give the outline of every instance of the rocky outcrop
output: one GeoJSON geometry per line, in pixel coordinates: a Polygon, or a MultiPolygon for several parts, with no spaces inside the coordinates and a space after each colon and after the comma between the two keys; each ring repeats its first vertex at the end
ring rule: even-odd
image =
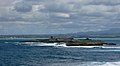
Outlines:
{"type": "Polygon", "coordinates": [[[80,39],[66,38],[54,38],[52,37],[48,39],[39,39],[35,40],[23,41],[24,42],[37,42],[50,43],[58,43],[62,42],[66,43],[67,46],[100,46],[113,45],[117,45],[113,43],[106,43],[100,40],[93,40],[88,38],[84,39],[80,39]]]}

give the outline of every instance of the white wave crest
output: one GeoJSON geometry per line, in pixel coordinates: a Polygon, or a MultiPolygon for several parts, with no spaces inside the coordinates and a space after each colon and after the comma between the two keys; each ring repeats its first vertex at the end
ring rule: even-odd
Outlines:
{"type": "Polygon", "coordinates": [[[101,48],[118,48],[119,50],[120,46],[104,46],[101,48]]]}
{"type": "Polygon", "coordinates": [[[102,46],[65,46],[68,48],[102,48],[102,46]]]}
{"type": "Polygon", "coordinates": [[[54,46],[58,47],[58,46],[62,47],[71,48],[105,48],[103,49],[107,48],[105,49],[110,48],[120,49],[120,46],[66,46],[66,43],[46,43],[34,42],[24,42],[20,43],[16,43],[19,44],[33,46],[54,46]]]}
{"type": "Polygon", "coordinates": [[[120,66],[120,62],[77,62],[73,63],[55,63],[48,66],[120,66]]]}
{"type": "Polygon", "coordinates": [[[65,47],[67,45],[64,43],[46,43],[34,42],[26,42],[22,43],[19,44],[22,44],[32,46],[54,46],[59,47],[57,46],[65,47]]]}
{"type": "Polygon", "coordinates": [[[113,49],[120,49],[120,46],[66,46],[64,47],[71,48],[105,48],[103,49],[107,48],[106,49],[112,48],[111,49],[115,48],[113,49]]]}
{"type": "Polygon", "coordinates": [[[120,62],[108,62],[102,65],[103,66],[120,66],[120,62]]]}

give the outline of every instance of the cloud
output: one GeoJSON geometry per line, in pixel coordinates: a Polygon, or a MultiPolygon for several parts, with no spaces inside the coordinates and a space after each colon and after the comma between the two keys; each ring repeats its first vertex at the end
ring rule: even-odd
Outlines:
{"type": "Polygon", "coordinates": [[[68,4],[60,3],[53,3],[55,4],[52,3],[50,4],[43,5],[46,7],[42,9],[39,10],[43,12],[48,12],[52,13],[56,12],[67,13],[71,11],[72,11],[72,6],[68,4]]]}
{"type": "Polygon", "coordinates": [[[66,13],[52,13],[54,14],[50,14],[51,19],[55,18],[62,19],[66,19],[70,17],[70,14],[66,13]]]}
{"type": "Polygon", "coordinates": [[[0,0],[0,6],[3,6],[1,7],[6,6],[11,6],[12,4],[15,0],[0,0]]]}
{"type": "Polygon", "coordinates": [[[68,33],[75,31],[75,32],[84,31],[98,31],[106,29],[111,29],[112,27],[119,28],[120,18],[120,1],[118,0],[80,0],[8,0],[10,1],[10,5],[6,0],[4,5],[0,5],[0,24],[3,26],[7,26],[3,28],[6,28],[8,31],[8,33],[14,30],[14,32],[19,33],[19,31],[15,30],[15,28],[19,29],[22,33],[26,33],[31,32],[31,31],[35,33],[55,33],[64,32],[62,33],[70,32],[68,33]],[[13,25],[12,26],[12,27],[9,26],[13,25]],[[36,31],[39,30],[41,31],[36,31]],[[31,30],[35,30],[33,31],[31,30]],[[23,29],[24,28],[26,29],[23,29]]]}
{"type": "Polygon", "coordinates": [[[30,12],[32,10],[32,6],[26,3],[22,2],[18,3],[16,3],[14,7],[17,12],[30,12]]]}
{"type": "Polygon", "coordinates": [[[88,3],[90,4],[97,5],[108,5],[112,6],[116,5],[120,5],[120,0],[113,0],[115,1],[111,0],[90,0],[92,1],[88,3]]]}

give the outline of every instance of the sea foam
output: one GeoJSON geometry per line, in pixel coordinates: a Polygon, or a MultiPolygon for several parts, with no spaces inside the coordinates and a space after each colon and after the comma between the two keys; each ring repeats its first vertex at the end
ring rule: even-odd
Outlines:
{"type": "Polygon", "coordinates": [[[76,62],[72,63],[55,63],[48,66],[120,66],[120,62],[76,62]]]}
{"type": "Polygon", "coordinates": [[[47,43],[33,42],[19,42],[16,44],[22,45],[35,46],[50,46],[59,47],[60,45],[60,47],[73,48],[99,48],[103,49],[101,48],[106,49],[104,48],[109,49],[111,49],[109,48],[114,49],[120,49],[120,46],[66,46],[66,43],[47,43]]]}

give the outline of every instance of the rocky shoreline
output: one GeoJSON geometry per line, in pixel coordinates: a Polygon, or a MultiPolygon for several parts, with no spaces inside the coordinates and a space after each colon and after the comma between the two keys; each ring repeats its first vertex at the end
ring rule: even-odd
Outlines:
{"type": "Polygon", "coordinates": [[[108,46],[115,45],[117,44],[111,43],[106,43],[100,40],[93,40],[88,38],[84,39],[80,39],[68,38],[55,38],[51,36],[49,39],[39,39],[26,41],[21,41],[24,42],[36,42],[49,43],[66,43],[66,46],[108,46]]]}

